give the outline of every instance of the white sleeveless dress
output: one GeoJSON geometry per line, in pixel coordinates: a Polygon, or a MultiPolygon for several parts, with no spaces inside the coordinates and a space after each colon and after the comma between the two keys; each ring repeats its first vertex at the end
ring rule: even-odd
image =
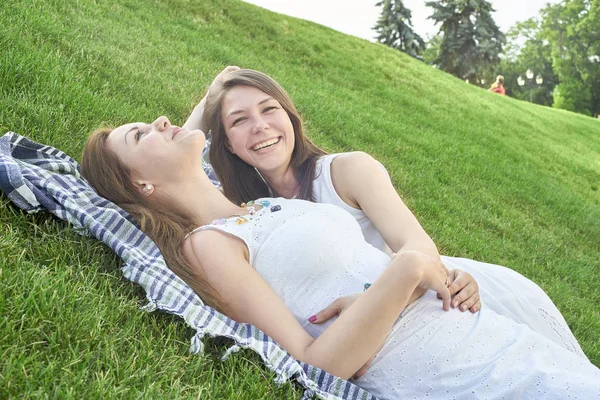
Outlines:
{"type": "MultiPolygon", "coordinates": [[[[463,258],[441,256],[442,260],[448,269],[460,269],[471,274],[478,283],[482,306],[489,309],[518,323],[524,324],[537,332],[569,350],[582,356],[586,357],[562,315],[548,296],[539,286],[527,278],[508,268],[497,265],[485,263],[463,258]]],[[[321,157],[317,163],[313,190],[316,202],[333,204],[346,210],[358,221],[366,241],[384,252],[392,253],[380,233],[362,210],[351,207],[340,198],[333,185],[331,175],[331,163],[339,154],[332,154],[321,157]]],[[[382,169],[386,170],[384,166],[380,164],[382,169]]]]}
{"type": "MultiPolygon", "coordinates": [[[[445,313],[434,293],[430,292],[404,310],[388,336],[384,345],[368,372],[355,383],[381,399],[433,398],[438,399],[506,398],[587,399],[600,397],[600,371],[585,358],[570,351],[530,329],[486,308],[475,314],[452,310],[445,313]]],[[[271,203],[238,225],[235,218],[198,228],[219,230],[240,238],[248,247],[251,265],[279,296],[303,327],[314,337],[319,336],[328,325],[311,325],[307,319],[317,310],[322,309],[338,297],[362,291],[364,282],[374,282],[390,262],[390,256],[365,242],[360,227],[352,216],[340,208],[329,204],[317,204],[299,200],[280,199],[264,199],[271,203]]]]}

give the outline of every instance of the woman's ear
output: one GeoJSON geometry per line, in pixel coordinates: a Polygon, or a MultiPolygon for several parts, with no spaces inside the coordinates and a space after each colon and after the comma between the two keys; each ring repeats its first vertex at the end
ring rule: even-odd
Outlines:
{"type": "Polygon", "coordinates": [[[146,196],[148,196],[152,195],[155,189],[153,185],[148,183],[142,182],[136,182],[136,186],[141,193],[146,196]]]}
{"type": "Polygon", "coordinates": [[[233,154],[235,155],[236,154],[231,145],[229,141],[229,139],[226,144],[227,149],[233,154]]]}

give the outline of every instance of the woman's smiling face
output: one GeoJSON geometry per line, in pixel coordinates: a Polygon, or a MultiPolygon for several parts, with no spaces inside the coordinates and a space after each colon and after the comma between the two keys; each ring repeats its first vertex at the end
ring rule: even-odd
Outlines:
{"type": "Polygon", "coordinates": [[[295,143],[294,130],[290,118],[279,102],[267,94],[256,88],[248,86],[237,86],[230,89],[225,95],[222,102],[221,117],[227,137],[230,151],[235,154],[246,163],[257,168],[262,174],[287,169],[290,162],[295,143]]]}

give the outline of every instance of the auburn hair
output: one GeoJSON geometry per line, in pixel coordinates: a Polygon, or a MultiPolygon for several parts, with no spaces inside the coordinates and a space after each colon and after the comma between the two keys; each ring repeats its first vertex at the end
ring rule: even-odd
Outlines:
{"type": "Polygon", "coordinates": [[[314,201],[313,184],[317,160],[326,153],[310,141],[303,133],[302,121],[293,102],[287,92],[273,79],[262,72],[246,69],[241,69],[228,74],[223,82],[216,87],[211,88],[208,94],[203,117],[204,125],[212,131],[212,141],[209,158],[214,170],[221,182],[224,194],[232,201],[238,204],[262,197],[277,196],[278,194],[272,192],[258,171],[230,151],[224,125],[221,116],[223,100],[228,91],[237,86],[253,87],[265,93],[279,102],[290,118],[294,132],[295,144],[291,157],[290,166],[300,186],[297,198],[314,201]]]}
{"type": "Polygon", "coordinates": [[[139,225],[140,229],[154,241],[160,250],[169,268],[189,285],[202,299],[205,303],[221,312],[225,312],[223,304],[216,291],[202,276],[194,272],[186,260],[183,251],[183,244],[186,234],[195,228],[190,219],[176,213],[156,199],[151,200],[137,189],[132,178],[131,170],[121,162],[115,153],[107,147],[106,141],[112,130],[107,128],[102,128],[91,133],[86,142],[82,156],[81,167],[81,172],[85,179],[95,188],[99,195],[121,207],[131,215],[139,225]]]}

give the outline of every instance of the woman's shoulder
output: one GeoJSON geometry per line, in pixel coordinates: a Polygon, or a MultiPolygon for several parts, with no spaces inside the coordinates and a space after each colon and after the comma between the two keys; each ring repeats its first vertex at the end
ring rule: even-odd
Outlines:
{"type": "Polygon", "coordinates": [[[381,163],[368,153],[361,151],[352,151],[354,152],[339,153],[332,162],[331,168],[333,173],[338,173],[349,176],[353,175],[357,172],[368,171],[372,168],[383,168],[385,169],[381,163]]]}
{"type": "Polygon", "coordinates": [[[351,152],[345,152],[329,154],[320,157],[317,161],[317,166],[326,165],[331,165],[334,169],[333,165],[338,165],[342,164],[347,165],[352,165],[357,163],[361,164],[366,162],[370,162],[377,161],[367,153],[360,151],[353,151],[351,152]]]}
{"type": "Polygon", "coordinates": [[[318,157],[316,161],[317,165],[323,165],[321,164],[331,163],[335,158],[344,153],[335,153],[331,154],[326,154],[318,157]]]}
{"type": "Polygon", "coordinates": [[[216,252],[218,252],[223,249],[232,249],[237,247],[244,248],[244,243],[240,238],[222,229],[213,229],[216,228],[209,225],[205,225],[195,229],[187,235],[183,243],[184,254],[196,254],[196,256],[199,260],[204,255],[216,252]]]}

